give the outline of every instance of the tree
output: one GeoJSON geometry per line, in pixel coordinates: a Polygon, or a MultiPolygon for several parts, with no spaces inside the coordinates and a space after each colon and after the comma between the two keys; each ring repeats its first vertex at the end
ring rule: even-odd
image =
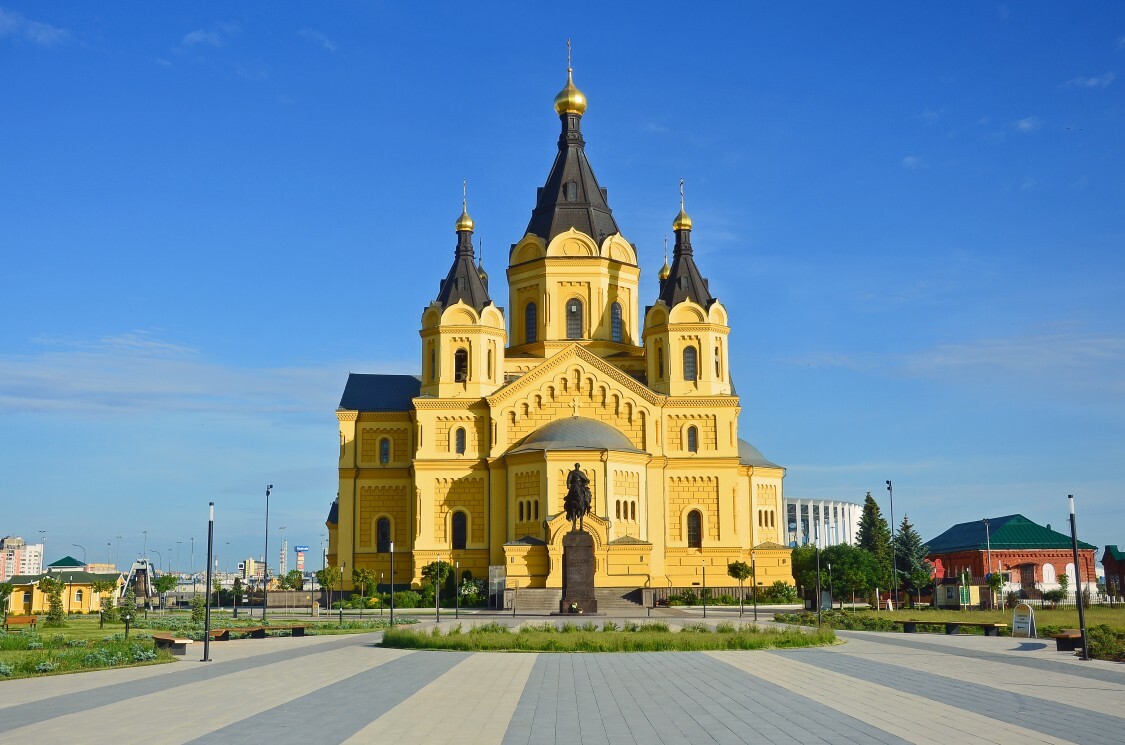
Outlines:
{"type": "Polygon", "coordinates": [[[48,611],[46,618],[45,626],[64,626],[64,612],[62,594],[65,589],[64,582],[45,574],[38,582],[39,589],[48,596],[48,611]]]}
{"type": "Polygon", "coordinates": [[[92,583],[91,587],[92,591],[98,593],[101,597],[101,610],[99,620],[99,628],[104,627],[104,622],[107,620],[113,621],[116,616],[112,598],[108,595],[117,588],[117,582],[110,580],[97,580],[92,583]]]}
{"type": "Polygon", "coordinates": [[[326,599],[327,607],[331,610],[331,598],[332,588],[342,580],[342,572],[339,567],[326,566],[326,567],[314,573],[321,587],[326,590],[326,599]]]}
{"type": "Polygon", "coordinates": [[[298,591],[303,590],[304,577],[301,571],[296,569],[288,571],[283,580],[283,584],[290,589],[298,591]]]}
{"type": "Polygon", "coordinates": [[[823,550],[822,562],[832,566],[832,588],[844,595],[857,595],[866,596],[873,591],[879,581],[880,569],[877,561],[872,553],[861,548],[845,544],[838,544],[823,550]]]}
{"type": "Polygon", "coordinates": [[[1064,572],[1057,576],[1057,581],[1063,596],[1064,601],[1069,595],[1069,584],[1070,578],[1068,573],[1064,572]]]}
{"type": "Polygon", "coordinates": [[[191,612],[193,624],[204,624],[206,617],[206,597],[202,594],[197,592],[193,594],[191,602],[191,612]]]}
{"type": "Polygon", "coordinates": [[[435,596],[435,611],[437,620],[440,620],[440,588],[453,571],[453,566],[448,562],[439,560],[431,563],[423,567],[421,574],[422,577],[433,584],[435,596]]]}
{"type": "Polygon", "coordinates": [[[366,605],[366,592],[369,587],[374,587],[376,579],[372,570],[365,568],[356,568],[352,570],[352,583],[360,588],[360,601],[361,617],[363,609],[366,605]]]}
{"type": "Polygon", "coordinates": [[[728,575],[733,578],[738,580],[740,589],[739,597],[740,605],[740,617],[744,611],[744,589],[743,584],[745,580],[753,576],[753,568],[748,564],[741,561],[736,561],[728,564],[728,575]]]}
{"type": "Polygon", "coordinates": [[[134,590],[132,586],[127,586],[118,607],[118,616],[123,619],[127,615],[135,619],[137,610],[135,594],[134,590]]]}
{"type": "Polygon", "coordinates": [[[895,549],[894,554],[898,578],[909,592],[915,592],[920,603],[921,590],[931,584],[934,570],[933,565],[925,559],[930,550],[923,542],[920,536],[905,514],[893,541],[895,549]]]}
{"type": "Polygon", "coordinates": [[[793,548],[791,557],[793,575],[797,585],[803,588],[816,587],[816,571],[817,565],[816,560],[817,550],[815,544],[805,544],[793,548]]]}
{"type": "Polygon", "coordinates": [[[212,586],[211,590],[215,595],[215,606],[217,607],[221,605],[220,599],[222,586],[221,580],[217,577],[212,577],[212,586]]]}
{"type": "Polygon", "coordinates": [[[0,608],[2,608],[4,612],[8,612],[7,604],[9,599],[14,592],[15,586],[11,583],[0,583],[0,608]]]}
{"type": "Polygon", "coordinates": [[[1004,578],[1002,573],[998,571],[988,573],[987,582],[990,589],[990,606],[995,607],[995,594],[1000,591],[1004,583],[1004,578]]]}
{"type": "Polygon", "coordinates": [[[179,579],[174,575],[170,574],[164,574],[155,578],[154,583],[155,590],[160,594],[162,602],[167,607],[166,597],[166,593],[170,592],[176,588],[179,579]]]}
{"type": "Polygon", "coordinates": [[[891,542],[891,533],[886,519],[882,516],[880,508],[870,492],[867,492],[864,503],[857,536],[857,546],[870,552],[875,558],[880,569],[879,575],[876,580],[876,586],[887,587],[893,576],[891,542]]]}

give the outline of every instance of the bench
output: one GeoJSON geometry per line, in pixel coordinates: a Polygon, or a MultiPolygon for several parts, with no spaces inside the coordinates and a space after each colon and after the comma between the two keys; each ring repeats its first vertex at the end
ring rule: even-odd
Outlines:
{"type": "Polygon", "coordinates": [[[16,626],[27,626],[33,629],[37,629],[37,616],[32,615],[28,616],[5,616],[4,625],[5,630],[7,631],[16,626]]]}
{"type": "Polygon", "coordinates": [[[1079,629],[1064,629],[1060,633],[1052,635],[1056,642],[1057,651],[1075,651],[1083,645],[1083,635],[1079,629]]]}
{"type": "Polygon", "coordinates": [[[153,633],[152,638],[157,648],[166,648],[170,650],[173,655],[182,656],[186,655],[188,645],[192,644],[194,640],[177,638],[171,634],[165,633],[153,633]]]}
{"type": "Polygon", "coordinates": [[[266,637],[268,631],[289,631],[290,635],[296,637],[304,637],[307,625],[302,624],[292,625],[240,627],[217,629],[210,630],[209,634],[212,639],[218,641],[229,641],[232,633],[237,634],[244,634],[251,638],[261,639],[266,637]]]}
{"type": "Polygon", "coordinates": [[[946,635],[958,635],[962,626],[982,628],[986,636],[999,636],[1000,630],[1008,627],[1006,623],[984,622],[950,621],[922,620],[905,620],[895,622],[903,624],[904,633],[917,633],[917,625],[933,625],[944,626],[946,635]]]}

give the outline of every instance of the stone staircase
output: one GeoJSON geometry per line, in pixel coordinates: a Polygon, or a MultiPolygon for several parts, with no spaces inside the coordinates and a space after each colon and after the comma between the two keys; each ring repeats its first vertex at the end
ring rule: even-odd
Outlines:
{"type": "MultiPolygon", "coordinates": [[[[637,588],[595,588],[595,595],[598,605],[598,613],[610,615],[636,615],[643,611],[641,603],[641,591],[637,588]]],[[[558,611],[562,596],[561,589],[528,588],[519,590],[515,600],[517,614],[547,614],[558,611]]]]}

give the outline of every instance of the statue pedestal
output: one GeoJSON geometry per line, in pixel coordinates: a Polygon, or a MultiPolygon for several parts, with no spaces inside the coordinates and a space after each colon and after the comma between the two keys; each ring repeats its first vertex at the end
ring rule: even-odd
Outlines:
{"type": "Polygon", "coordinates": [[[585,614],[597,614],[597,603],[594,592],[594,577],[595,571],[594,542],[592,536],[584,531],[573,530],[563,537],[563,573],[562,580],[563,592],[560,608],[560,614],[570,614],[572,605],[577,603],[578,610],[585,614]]]}

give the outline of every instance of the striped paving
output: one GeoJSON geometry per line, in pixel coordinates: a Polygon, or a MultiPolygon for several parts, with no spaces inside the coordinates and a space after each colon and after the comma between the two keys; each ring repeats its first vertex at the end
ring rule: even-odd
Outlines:
{"type": "Polygon", "coordinates": [[[1109,743],[1125,741],[1125,665],[1079,661],[1040,642],[990,638],[841,632],[844,643],[830,648],[758,652],[599,654],[475,654],[390,650],[377,647],[378,634],[236,641],[211,645],[213,662],[199,663],[197,654],[175,664],[0,683],[0,743],[206,743],[259,742],[277,745],[292,743],[486,743],[500,745],[659,743],[1109,743]]]}

